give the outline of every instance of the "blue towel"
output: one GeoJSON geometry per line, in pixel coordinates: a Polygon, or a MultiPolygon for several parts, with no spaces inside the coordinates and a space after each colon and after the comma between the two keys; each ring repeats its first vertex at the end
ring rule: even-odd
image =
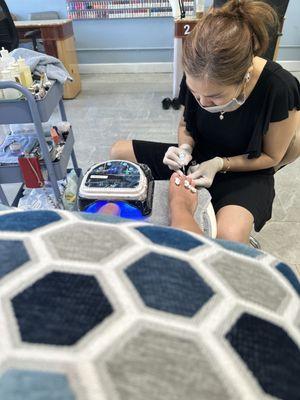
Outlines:
{"type": "Polygon", "coordinates": [[[30,68],[32,73],[39,76],[43,73],[47,74],[48,79],[52,80],[56,80],[62,84],[63,84],[68,80],[73,81],[73,78],[71,77],[61,61],[54,57],[28,49],[24,48],[17,48],[10,53],[16,60],[20,57],[24,59],[26,63],[30,68]]]}
{"type": "Polygon", "coordinates": [[[0,164],[13,164],[18,163],[18,157],[19,157],[24,153],[24,149],[25,149],[32,146],[37,139],[36,135],[27,135],[11,134],[6,137],[3,142],[0,146],[0,164]],[[10,143],[11,144],[15,142],[19,143],[21,144],[21,148],[20,150],[16,152],[12,152],[9,147],[10,143]]]}

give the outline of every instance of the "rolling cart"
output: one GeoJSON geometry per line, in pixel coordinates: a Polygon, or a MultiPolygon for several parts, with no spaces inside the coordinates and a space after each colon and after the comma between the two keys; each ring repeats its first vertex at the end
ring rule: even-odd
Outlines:
{"type": "MultiPolygon", "coordinates": [[[[67,121],[66,114],[62,98],[63,94],[63,86],[55,81],[52,85],[43,99],[39,100],[35,100],[31,92],[23,86],[14,82],[4,81],[0,83],[0,90],[12,88],[21,92],[20,99],[6,100],[0,101],[0,125],[34,123],[35,129],[40,146],[43,158],[41,165],[45,165],[54,192],[58,207],[63,208],[61,197],[57,181],[66,177],[69,160],[72,159],[72,163],[78,177],[81,177],[81,171],[78,166],[74,150],[74,136],[71,128],[67,137],[60,159],[52,162],[49,152],[46,140],[46,136],[43,130],[42,123],[47,122],[58,104],[62,121],[67,121]]],[[[3,205],[9,205],[7,198],[1,185],[8,183],[23,183],[23,178],[18,164],[7,164],[5,165],[0,165],[0,199],[3,205]]],[[[23,191],[22,186],[12,204],[15,207],[23,191]]]]}

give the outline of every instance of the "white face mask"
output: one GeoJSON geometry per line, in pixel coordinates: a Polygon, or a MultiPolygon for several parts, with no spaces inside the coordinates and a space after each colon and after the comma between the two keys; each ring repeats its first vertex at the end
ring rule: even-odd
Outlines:
{"type": "Polygon", "coordinates": [[[230,112],[236,110],[239,106],[243,105],[246,99],[246,97],[244,93],[243,92],[241,100],[234,97],[234,98],[227,103],[223,105],[220,105],[205,107],[196,99],[201,108],[207,111],[212,113],[216,113],[221,112],[221,113],[230,112]]]}
{"type": "MultiPolygon", "coordinates": [[[[237,98],[235,97],[227,103],[222,105],[210,106],[206,107],[201,104],[199,100],[195,97],[196,100],[201,107],[203,109],[209,112],[214,113],[221,113],[220,117],[221,121],[224,117],[223,114],[226,112],[230,112],[235,110],[239,107],[244,104],[246,100],[246,95],[244,90],[243,93],[237,98]]],[[[248,72],[245,77],[246,84],[247,83],[248,83],[250,79],[250,75],[248,72]]],[[[237,91],[236,95],[238,93],[239,89],[239,87],[237,91]]]]}

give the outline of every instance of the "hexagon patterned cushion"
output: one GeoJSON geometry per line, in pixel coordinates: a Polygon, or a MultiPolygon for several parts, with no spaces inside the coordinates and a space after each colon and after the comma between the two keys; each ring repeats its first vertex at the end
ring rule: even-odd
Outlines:
{"type": "Polygon", "coordinates": [[[299,282],[290,268],[269,255],[244,246],[222,241],[216,242],[179,230],[126,220],[75,213],[44,211],[21,212],[9,210],[0,214],[0,400],[180,400],[273,399],[300,400],[300,325],[299,282]]]}

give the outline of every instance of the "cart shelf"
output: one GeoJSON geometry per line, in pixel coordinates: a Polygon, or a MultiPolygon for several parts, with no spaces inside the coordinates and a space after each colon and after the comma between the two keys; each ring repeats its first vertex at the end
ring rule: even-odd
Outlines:
{"type": "MultiPolygon", "coordinates": [[[[30,111],[30,102],[23,96],[18,99],[14,100],[4,100],[0,101],[0,124],[17,124],[34,123],[32,115],[30,111]]],[[[41,122],[47,122],[61,99],[63,94],[63,86],[55,81],[48,91],[43,99],[35,101],[40,116],[41,122]]],[[[33,100],[34,99],[33,95],[29,92],[33,100]]],[[[25,89],[21,85],[17,85],[23,89],[25,89]]]]}
{"type": "MultiPolygon", "coordinates": [[[[54,161],[52,162],[57,180],[61,180],[65,177],[68,165],[73,148],[74,144],[74,139],[73,132],[70,132],[64,145],[60,160],[54,161]]],[[[18,163],[14,164],[6,164],[0,165],[0,180],[1,184],[12,183],[19,183],[23,182],[23,178],[18,163]]],[[[41,167],[46,165],[44,160],[40,161],[41,167]]]]}

